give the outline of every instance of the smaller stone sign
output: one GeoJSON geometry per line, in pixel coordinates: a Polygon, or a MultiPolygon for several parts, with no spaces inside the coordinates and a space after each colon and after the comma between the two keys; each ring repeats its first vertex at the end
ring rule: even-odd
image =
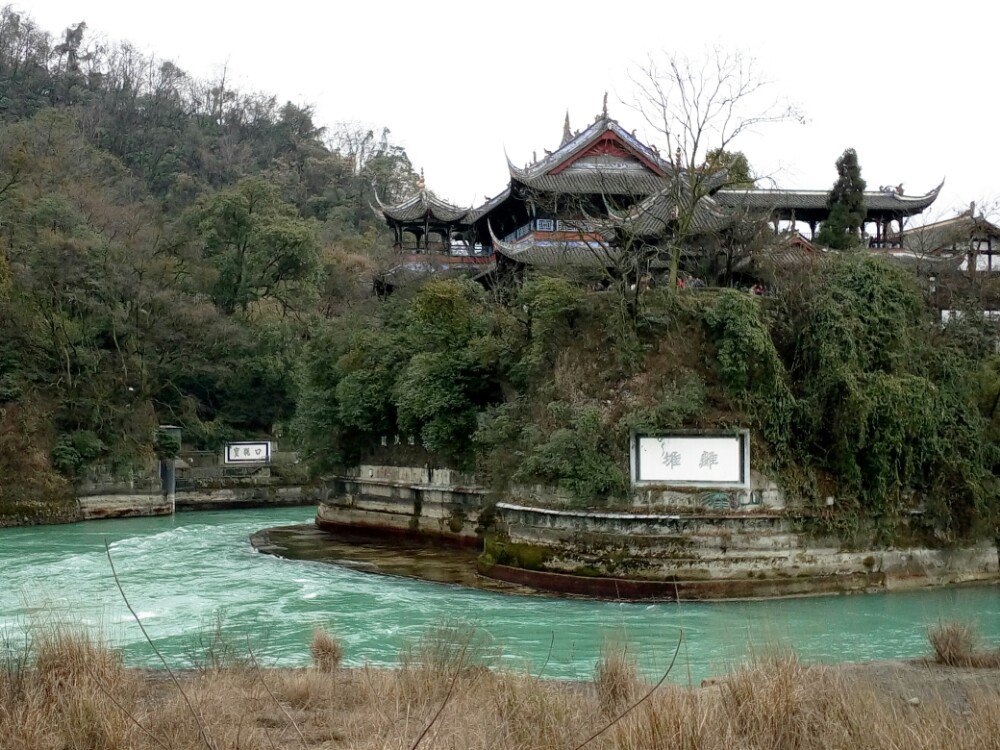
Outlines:
{"type": "Polygon", "coordinates": [[[266,441],[254,442],[231,442],[225,444],[225,464],[269,463],[271,454],[271,443],[266,441]]]}

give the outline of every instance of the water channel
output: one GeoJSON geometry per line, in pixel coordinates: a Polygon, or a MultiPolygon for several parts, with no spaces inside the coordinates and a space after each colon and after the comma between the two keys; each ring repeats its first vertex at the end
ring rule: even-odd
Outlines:
{"type": "Polygon", "coordinates": [[[989,641],[1000,641],[1000,586],[963,587],[900,593],[745,602],[637,604],[518,596],[362,572],[324,563],[288,560],[259,553],[250,546],[248,536],[263,527],[309,523],[313,509],[295,508],[186,513],[170,517],[86,522],[73,525],[0,529],[0,650],[17,644],[31,627],[56,622],[89,629],[124,649],[129,664],[156,666],[155,658],[117,593],[103,547],[108,540],[123,587],[152,637],[173,665],[186,666],[202,657],[201,650],[218,622],[228,642],[240,646],[248,637],[258,658],[267,666],[308,664],[308,642],[312,626],[321,623],[343,640],[348,664],[391,665],[406,644],[444,623],[476,626],[499,650],[502,662],[511,667],[544,668],[545,677],[589,678],[605,641],[625,640],[646,671],[656,674],[669,659],[681,627],[686,637],[672,680],[684,683],[720,673],[752,654],[792,646],[803,659],[828,662],[910,657],[926,653],[926,627],[942,619],[975,622],[989,641]]]}

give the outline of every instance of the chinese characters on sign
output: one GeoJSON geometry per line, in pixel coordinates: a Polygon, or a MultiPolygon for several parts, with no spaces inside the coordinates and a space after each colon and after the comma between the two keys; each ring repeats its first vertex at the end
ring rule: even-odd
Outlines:
{"type": "Polygon", "coordinates": [[[270,460],[270,442],[249,442],[227,443],[225,447],[225,463],[229,464],[236,463],[268,463],[270,460]]]}
{"type": "Polygon", "coordinates": [[[744,486],[748,483],[749,463],[749,435],[745,431],[728,435],[683,433],[674,435],[635,436],[632,448],[633,466],[633,481],[641,483],[658,483],[679,485],[744,486]]]}

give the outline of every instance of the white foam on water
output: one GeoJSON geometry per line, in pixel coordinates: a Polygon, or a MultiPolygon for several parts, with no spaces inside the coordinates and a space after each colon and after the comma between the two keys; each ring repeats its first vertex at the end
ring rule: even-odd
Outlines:
{"type": "Polygon", "coordinates": [[[912,656],[925,652],[925,627],[939,618],[978,618],[987,638],[1000,639],[1000,586],[881,595],[742,603],[638,604],[511,596],[370,574],[322,563],[285,560],[257,553],[248,542],[249,535],[263,527],[311,521],[312,509],[186,513],[172,518],[93,522],[61,527],[0,530],[0,633],[51,619],[79,623],[105,633],[110,642],[124,647],[128,662],[156,666],[157,661],[118,594],[105,555],[104,540],[107,536],[122,586],[157,646],[179,666],[189,666],[198,648],[221,621],[223,635],[236,645],[249,635],[257,652],[275,664],[300,665],[308,662],[307,646],[313,625],[322,624],[345,642],[348,664],[393,665],[401,648],[442,624],[474,621],[502,651],[504,664],[543,663],[548,658],[545,676],[588,679],[606,638],[626,638],[645,670],[655,674],[671,656],[681,627],[686,636],[677,673],[698,680],[772,642],[791,644],[807,659],[836,660],[912,656]]]}

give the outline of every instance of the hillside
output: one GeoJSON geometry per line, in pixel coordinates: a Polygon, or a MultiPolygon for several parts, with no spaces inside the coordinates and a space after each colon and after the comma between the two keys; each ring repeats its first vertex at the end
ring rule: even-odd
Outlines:
{"type": "Polygon", "coordinates": [[[367,203],[374,185],[385,195],[395,195],[416,179],[405,153],[382,132],[347,124],[328,132],[314,123],[310,110],[263,94],[234,91],[224,81],[199,81],[169,62],[144,57],[127,44],[92,43],[82,22],[56,39],[8,7],[0,11],[0,476],[0,516],[62,517],[71,481],[94,469],[125,478],[150,459],[155,425],[176,422],[194,447],[215,447],[225,437],[274,434],[295,408],[294,362],[314,323],[351,304],[378,263],[379,229],[367,203]]]}
{"type": "Polygon", "coordinates": [[[394,263],[385,231],[370,208],[374,189],[387,200],[403,196],[418,183],[411,163],[387,132],[341,124],[329,131],[314,122],[309,108],[190,77],[172,63],[144,57],[127,44],[92,44],[82,23],[55,38],[8,8],[0,12],[0,476],[0,520],[57,520],[68,516],[73,482],[95,471],[126,479],[154,458],[156,425],[179,424],[190,447],[214,450],[226,439],[268,435],[298,449],[317,473],[376,457],[477,470],[497,493],[512,483],[556,484],[583,506],[613,506],[626,497],[628,432],[672,428],[752,428],[754,464],[807,507],[837,495],[837,512],[822,514],[824,529],[848,537],[890,540],[909,533],[939,543],[995,533],[1000,497],[1000,364],[991,330],[971,314],[943,326],[909,271],[852,253],[778,275],[765,298],[732,289],[636,290],[619,278],[595,292],[589,284],[536,273],[483,286],[455,279],[433,279],[384,297],[373,297],[373,276],[394,263]]]}

